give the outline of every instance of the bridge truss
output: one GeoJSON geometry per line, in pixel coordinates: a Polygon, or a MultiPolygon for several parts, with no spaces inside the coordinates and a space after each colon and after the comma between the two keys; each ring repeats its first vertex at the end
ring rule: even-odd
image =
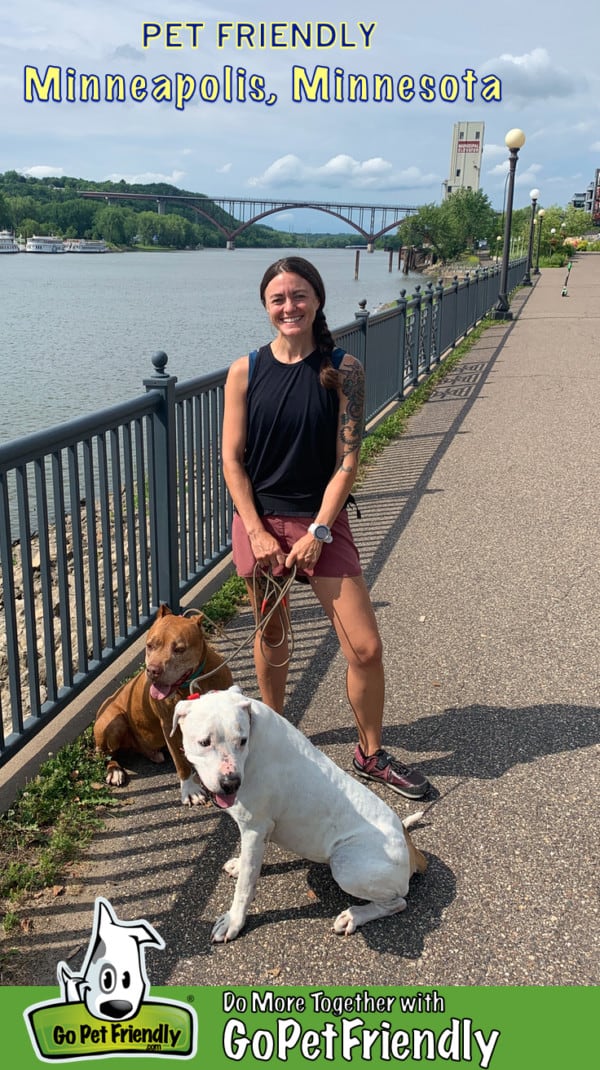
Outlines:
{"type": "Polygon", "coordinates": [[[81,196],[104,200],[108,203],[116,203],[120,201],[149,200],[157,204],[159,213],[163,213],[168,202],[193,209],[198,215],[215,226],[226,238],[228,246],[233,248],[236,238],[246,229],[272,215],[285,211],[300,209],[312,209],[324,212],[346,223],[361,235],[370,250],[376,240],[397,227],[409,215],[417,212],[418,208],[414,206],[386,205],[369,205],[344,202],[324,202],[315,200],[267,199],[232,197],[217,197],[147,193],[130,193],[86,190],[81,192],[81,196]],[[223,217],[224,213],[235,222],[232,226],[223,217]]]}

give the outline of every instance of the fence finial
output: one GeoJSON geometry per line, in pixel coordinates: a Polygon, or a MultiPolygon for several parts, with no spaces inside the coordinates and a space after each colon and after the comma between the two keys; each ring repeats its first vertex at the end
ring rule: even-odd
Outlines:
{"type": "Polygon", "coordinates": [[[165,369],[168,362],[168,355],[163,351],[157,351],[152,358],[152,363],[154,366],[156,376],[167,376],[165,369]]]}

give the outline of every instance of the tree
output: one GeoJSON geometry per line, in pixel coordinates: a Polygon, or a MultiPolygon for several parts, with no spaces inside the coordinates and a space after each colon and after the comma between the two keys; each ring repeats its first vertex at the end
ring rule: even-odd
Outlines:
{"type": "Polygon", "coordinates": [[[484,240],[493,244],[498,224],[496,215],[486,195],[480,191],[458,190],[453,193],[439,206],[429,204],[421,207],[416,214],[409,217],[401,224],[398,233],[403,245],[412,246],[418,249],[433,249],[439,260],[448,261],[472,249],[477,241],[484,240]]]}
{"type": "Polygon", "coordinates": [[[0,229],[10,229],[12,226],[12,212],[8,202],[4,195],[0,191],[0,229]]]}

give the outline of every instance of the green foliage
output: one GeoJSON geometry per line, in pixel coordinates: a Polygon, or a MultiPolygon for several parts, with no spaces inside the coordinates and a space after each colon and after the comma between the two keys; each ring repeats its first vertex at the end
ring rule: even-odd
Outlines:
{"type": "Polygon", "coordinates": [[[14,898],[23,892],[36,890],[57,882],[65,864],[76,857],[102,823],[101,812],[114,800],[104,781],[105,763],[95,752],[91,727],[80,737],[43,764],[37,777],[20,792],[10,810],[0,816],[0,858],[2,862],[0,884],[0,898],[14,898]]]}
{"type": "Polygon", "coordinates": [[[399,228],[398,235],[403,245],[412,246],[418,249],[432,248],[438,260],[448,261],[456,258],[464,252],[473,250],[477,242],[484,240],[492,247],[494,243],[497,229],[497,214],[492,208],[487,196],[480,191],[458,190],[439,205],[429,204],[421,207],[415,215],[407,217],[399,228]]]}
{"type": "Polygon", "coordinates": [[[247,590],[245,582],[242,578],[236,575],[231,575],[222,586],[202,608],[205,617],[215,624],[224,624],[233,618],[239,606],[247,600],[247,590]]]}

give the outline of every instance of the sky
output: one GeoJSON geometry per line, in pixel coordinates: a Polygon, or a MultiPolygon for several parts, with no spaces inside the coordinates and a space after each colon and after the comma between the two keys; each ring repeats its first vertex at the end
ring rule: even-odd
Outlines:
{"type": "MultiPolygon", "coordinates": [[[[590,184],[600,163],[600,17],[597,0],[582,0],[572,8],[557,0],[538,5],[509,0],[493,5],[455,0],[403,5],[394,0],[304,2],[232,0],[221,8],[190,0],[22,0],[17,4],[3,4],[0,14],[0,171],[14,170],[36,177],[67,175],[94,181],[165,182],[206,195],[415,206],[441,202],[443,181],[448,178],[453,124],[470,120],[485,124],[481,188],[496,209],[502,210],[508,162],[505,133],[518,126],[526,135],[516,171],[514,207],[529,205],[531,188],[540,189],[539,206],[565,205],[590,184]],[[124,76],[124,100],[106,101],[105,74],[124,76]],[[100,100],[81,101],[80,76],[98,77],[100,100]],[[349,75],[365,75],[367,101],[349,101],[349,75]],[[375,75],[390,75],[394,100],[375,99],[375,75]]],[[[330,215],[295,211],[264,220],[279,229],[337,230],[330,215]]]]}

